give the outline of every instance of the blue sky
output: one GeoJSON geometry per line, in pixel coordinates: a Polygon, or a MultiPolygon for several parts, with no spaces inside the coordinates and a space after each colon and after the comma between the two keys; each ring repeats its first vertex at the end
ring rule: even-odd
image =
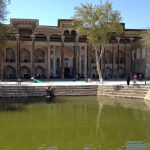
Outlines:
{"type": "MultiPolygon", "coordinates": [[[[10,18],[24,18],[35,19],[39,19],[39,23],[40,25],[44,25],[57,26],[57,20],[60,19],[70,19],[74,14],[74,7],[78,6],[82,3],[91,3],[96,4],[100,2],[100,0],[11,0],[11,2],[8,7],[9,14],[8,14],[6,23],[9,23],[10,18]]],[[[134,29],[132,28],[139,29],[146,28],[150,27],[150,0],[108,0],[113,3],[113,8],[121,12],[122,22],[124,22],[126,26],[126,28],[129,28],[134,29]]],[[[104,3],[105,0],[103,0],[104,3]]]]}

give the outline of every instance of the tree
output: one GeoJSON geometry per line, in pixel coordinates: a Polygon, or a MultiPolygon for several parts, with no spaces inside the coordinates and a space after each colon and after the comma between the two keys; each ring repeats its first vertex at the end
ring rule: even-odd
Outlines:
{"type": "Polygon", "coordinates": [[[2,67],[3,57],[2,59],[3,54],[2,50],[4,45],[5,45],[7,39],[7,35],[9,31],[9,28],[7,26],[3,25],[3,22],[6,20],[7,10],[6,10],[8,3],[11,1],[7,0],[0,0],[0,79],[2,78],[1,72],[2,68],[1,67],[2,67]]]}
{"type": "Polygon", "coordinates": [[[7,11],[7,6],[10,1],[11,0],[0,0],[0,44],[3,45],[6,40],[6,35],[8,32],[8,27],[4,26],[3,23],[6,19],[6,16],[8,12],[7,11]]]}
{"type": "Polygon", "coordinates": [[[104,50],[105,46],[109,41],[112,36],[115,35],[119,34],[122,30],[122,27],[120,23],[121,17],[120,18],[120,13],[117,11],[112,9],[112,4],[109,2],[107,1],[103,4],[93,5],[88,3],[86,4],[81,4],[81,7],[76,7],[75,10],[75,14],[73,18],[73,23],[75,26],[78,34],[81,35],[86,35],[88,42],[94,46],[96,57],[96,62],[97,70],[99,77],[100,82],[103,81],[102,74],[100,66],[100,61],[103,55],[104,50]],[[99,45],[101,45],[101,49],[99,49],[99,45]]]}
{"type": "Polygon", "coordinates": [[[0,0],[0,24],[4,21],[5,21],[7,13],[8,13],[6,9],[8,4],[10,1],[11,0],[0,0]]]}

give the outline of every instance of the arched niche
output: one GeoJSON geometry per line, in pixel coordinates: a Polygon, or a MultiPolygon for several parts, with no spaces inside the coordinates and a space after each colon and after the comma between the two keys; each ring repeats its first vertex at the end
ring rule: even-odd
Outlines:
{"type": "Polygon", "coordinates": [[[45,69],[43,67],[39,66],[38,65],[35,69],[35,78],[39,79],[43,79],[47,77],[46,76],[45,69]]]}
{"type": "Polygon", "coordinates": [[[70,36],[69,30],[64,30],[64,36],[70,36]]]}
{"type": "Polygon", "coordinates": [[[112,78],[112,68],[108,67],[106,67],[105,70],[105,79],[109,79],[112,78]]]}
{"type": "Polygon", "coordinates": [[[16,77],[16,71],[14,67],[10,66],[6,66],[4,69],[4,71],[3,78],[6,79],[15,79],[16,77]]]}
{"type": "Polygon", "coordinates": [[[21,49],[21,51],[20,58],[21,62],[30,62],[31,60],[30,51],[26,49],[21,49]]]}
{"type": "Polygon", "coordinates": [[[5,59],[6,62],[15,62],[15,51],[11,48],[6,48],[5,59]]]}
{"type": "Polygon", "coordinates": [[[35,55],[35,62],[37,63],[41,63],[45,62],[45,53],[43,49],[38,48],[37,50],[36,48],[35,55]]]}
{"type": "Polygon", "coordinates": [[[23,79],[30,79],[31,77],[31,72],[29,68],[25,66],[23,66],[22,68],[21,66],[20,73],[20,77],[23,79]]]}

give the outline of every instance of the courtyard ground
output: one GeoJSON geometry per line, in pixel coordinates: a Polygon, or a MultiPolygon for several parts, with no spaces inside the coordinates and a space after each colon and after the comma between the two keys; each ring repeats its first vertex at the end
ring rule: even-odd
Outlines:
{"type": "MultiPolygon", "coordinates": [[[[88,81],[90,82],[82,81],[44,81],[40,83],[35,83],[31,81],[17,82],[1,81],[0,84],[2,86],[11,86],[9,85],[16,86],[20,85],[29,86],[73,86],[78,85],[76,86],[81,85],[127,85],[126,81],[115,81],[111,80],[113,81],[103,81],[103,83],[101,83],[97,81],[88,81]]],[[[150,80],[147,80],[145,84],[145,81],[137,81],[137,83],[135,84],[146,85],[150,85],[150,80]]],[[[130,85],[133,85],[134,84],[132,80],[130,83],[130,85]]]]}

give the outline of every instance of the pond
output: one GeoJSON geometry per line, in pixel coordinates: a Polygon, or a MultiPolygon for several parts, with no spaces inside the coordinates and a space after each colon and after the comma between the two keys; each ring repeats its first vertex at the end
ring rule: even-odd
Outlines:
{"type": "Polygon", "coordinates": [[[34,102],[29,103],[30,100],[26,101],[17,102],[10,100],[0,100],[0,150],[150,150],[150,101],[138,100],[122,99],[102,97],[58,97],[53,99],[50,103],[42,102],[34,102]]]}

